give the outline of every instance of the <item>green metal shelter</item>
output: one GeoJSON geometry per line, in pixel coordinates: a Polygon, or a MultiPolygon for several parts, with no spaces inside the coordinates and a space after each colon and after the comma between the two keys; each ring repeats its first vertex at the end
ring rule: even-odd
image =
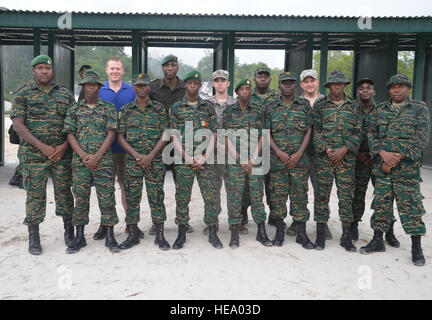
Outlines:
{"type": "MultiPolygon", "coordinates": [[[[48,45],[48,53],[54,60],[56,81],[73,89],[74,81],[74,47],[79,46],[132,46],[132,73],[147,72],[148,47],[167,47],[208,48],[214,51],[213,65],[215,70],[220,68],[228,70],[232,81],[234,73],[234,50],[239,49],[276,49],[285,51],[285,69],[299,73],[304,69],[312,67],[313,50],[320,50],[320,91],[325,94],[325,88],[321,86],[326,82],[328,50],[354,50],[353,82],[365,76],[376,80],[377,100],[381,101],[387,98],[386,80],[397,71],[398,51],[415,51],[413,98],[427,102],[428,106],[432,108],[432,16],[416,17],[374,17],[368,18],[337,16],[216,15],[83,12],[60,12],[9,10],[0,8],[0,60],[3,45],[29,45],[33,46],[35,56],[41,53],[41,46],[48,45]]],[[[2,71],[0,67],[0,164],[4,164],[4,113],[2,71]]],[[[424,164],[432,164],[432,140],[424,155],[424,164]]]]}

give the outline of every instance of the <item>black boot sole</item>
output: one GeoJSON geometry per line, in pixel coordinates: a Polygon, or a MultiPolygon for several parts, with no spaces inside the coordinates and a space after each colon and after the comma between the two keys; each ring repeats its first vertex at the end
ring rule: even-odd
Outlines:
{"type": "Polygon", "coordinates": [[[66,249],[66,253],[69,254],[73,254],[79,252],[81,248],[86,247],[84,246],[88,246],[87,245],[85,241],[84,243],[80,244],[81,245],[76,248],[77,247],[69,247],[66,249]]]}
{"type": "Polygon", "coordinates": [[[125,244],[121,243],[119,246],[120,249],[123,250],[129,249],[136,245],[140,244],[140,241],[141,240],[137,239],[138,240],[132,243],[125,244]]]}
{"type": "Polygon", "coordinates": [[[396,240],[398,242],[392,242],[394,241],[392,238],[391,240],[385,239],[388,245],[389,245],[394,248],[399,248],[400,246],[400,245],[399,241],[396,240]]]}
{"type": "Polygon", "coordinates": [[[33,255],[41,255],[42,253],[42,249],[32,249],[30,250],[29,248],[29,253],[33,255]]]}

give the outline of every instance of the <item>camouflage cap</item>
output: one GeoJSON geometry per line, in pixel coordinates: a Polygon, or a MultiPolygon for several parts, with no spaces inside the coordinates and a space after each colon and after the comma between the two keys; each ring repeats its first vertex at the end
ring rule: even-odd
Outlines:
{"type": "Polygon", "coordinates": [[[42,64],[53,65],[52,59],[49,56],[45,55],[38,55],[40,56],[36,56],[31,62],[31,66],[33,67],[39,64],[42,64]]]}
{"type": "Polygon", "coordinates": [[[178,59],[177,56],[170,54],[168,55],[162,60],[161,64],[162,66],[169,62],[174,62],[178,63],[178,59]]]}
{"type": "Polygon", "coordinates": [[[95,70],[89,69],[84,72],[83,77],[81,82],[79,82],[79,85],[83,85],[87,83],[97,83],[103,86],[105,84],[99,79],[99,75],[94,71],[95,70]]]}
{"type": "Polygon", "coordinates": [[[396,84],[402,84],[412,88],[412,84],[410,80],[406,75],[402,74],[396,74],[392,76],[391,76],[387,84],[388,89],[391,85],[396,84]]]}
{"type": "Polygon", "coordinates": [[[366,77],[361,79],[357,82],[356,86],[358,87],[364,83],[368,83],[372,85],[373,86],[375,85],[374,81],[371,79],[366,77]]]}
{"type": "Polygon", "coordinates": [[[303,70],[300,75],[300,82],[301,82],[307,77],[311,77],[317,80],[318,80],[318,75],[316,70],[312,69],[306,69],[308,70],[303,70]]]}
{"type": "Polygon", "coordinates": [[[244,85],[252,86],[250,80],[245,78],[243,78],[239,80],[235,88],[235,92],[237,92],[240,87],[244,85]]]}
{"type": "Polygon", "coordinates": [[[132,80],[132,85],[134,86],[138,84],[143,84],[150,85],[150,78],[148,74],[144,74],[140,73],[140,74],[135,75],[132,80]]]}
{"type": "Polygon", "coordinates": [[[271,75],[271,72],[269,68],[267,67],[262,67],[258,68],[255,72],[254,75],[256,75],[260,73],[269,73],[267,74],[271,75]]]}
{"type": "Polygon", "coordinates": [[[196,71],[197,70],[193,70],[189,72],[184,76],[184,77],[183,81],[186,82],[186,81],[191,79],[196,80],[201,80],[201,76],[200,72],[196,71]]]}
{"type": "Polygon", "coordinates": [[[297,78],[295,73],[288,71],[287,71],[280,74],[279,75],[279,80],[277,81],[291,80],[297,81],[297,78]]]}
{"type": "Polygon", "coordinates": [[[220,70],[216,70],[213,74],[213,80],[214,80],[218,78],[222,78],[228,80],[229,80],[229,72],[225,70],[219,69],[220,70]]]}
{"type": "Polygon", "coordinates": [[[337,71],[332,71],[328,76],[328,80],[324,86],[324,87],[328,87],[330,83],[343,83],[347,85],[348,84],[352,82],[350,81],[348,81],[345,76],[345,73],[339,70],[335,70],[337,71]]]}

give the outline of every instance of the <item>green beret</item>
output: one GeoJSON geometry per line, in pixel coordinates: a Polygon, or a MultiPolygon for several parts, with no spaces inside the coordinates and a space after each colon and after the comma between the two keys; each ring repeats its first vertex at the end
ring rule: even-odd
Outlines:
{"type": "Polygon", "coordinates": [[[240,87],[244,85],[252,86],[251,85],[251,81],[249,79],[243,78],[239,80],[235,88],[235,92],[237,92],[240,87]]]}
{"type": "Polygon", "coordinates": [[[99,75],[94,71],[95,70],[89,69],[83,73],[83,77],[81,81],[80,83],[79,81],[79,85],[83,85],[87,83],[97,83],[103,86],[105,84],[99,79],[99,75]]]}
{"type": "Polygon", "coordinates": [[[267,74],[271,75],[271,72],[269,68],[267,67],[261,67],[257,69],[254,74],[256,75],[260,73],[269,73],[267,74]]]}
{"type": "Polygon", "coordinates": [[[33,67],[39,64],[42,64],[53,65],[52,59],[49,56],[45,55],[40,55],[36,57],[31,61],[31,66],[33,67]]]}
{"type": "Polygon", "coordinates": [[[296,74],[292,72],[288,71],[286,72],[284,72],[279,75],[279,80],[277,81],[291,80],[297,81],[296,74]]]}
{"type": "Polygon", "coordinates": [[[201,76],[200,72],[196,71],[197,70],[193,70],[189,72],[184,76],[184,77],[183,81],[185,82],[190,79],[197,80],[201,80],[201,76]]]}
{"type": "Polygon", "coordinates": [[[134,76],[132,82],[132,84],[133,86],[139,84],[145,84],[149,85],[150,83],[150,78],[148,74],[144,74],[140,73],[140,74],[134,76]]]}
{"type": "Polygon", "coordinates": [[[345,76],[345,73],[339,70],[335,70],[337,71],[333,71],[328,75],[328,79],[327,83],[323,86],[327,88],[331,83],[343,83],[347,85],[351,82],[347,80],[345,76]]]}
{"type": "Polygon", "coordinates": [[[167,55],[162,61],[161,64],[162,66],[169,62],[174,62],[178,63],[178,58],[175,56],[171,54],[167,55]]]}
{"type": "Polygon", "coordinates": [[[402,74],[396,74],[392,76],[391,75],[389,82],[388,80],[387,85],[388,89],[391,85],[396,84],[402,84],[412,88],[412,84],[410,80],[406,75],[402,74]]]}

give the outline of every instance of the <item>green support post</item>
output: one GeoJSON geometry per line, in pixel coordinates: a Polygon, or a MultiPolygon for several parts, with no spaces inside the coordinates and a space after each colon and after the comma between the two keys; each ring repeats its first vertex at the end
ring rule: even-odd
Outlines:
{"type": "Polygon", "coordinates": [[[229,79],[232,85],[229,87],[228,92],[229,90],[229,95],[233,95],[233,87],[235,86],[234,81],[234,67],[235,41],[235,37],[234,32],[230,32],[227,39],[227,52],[228,58],[227,56],[228,62],[227,70],[229,73],[229,79]]]}
{"type": "Polygon", "coordinates": [[[413,99],[418,100],[423,100],[423,88],[425,72],[425,60],[426,56],[425,47],[425,40],[424,35],[417,35],[416,43],[415,58],[414,66],[413,81],[413,89],[412,93],[413,99]]]}
{"type": "Polygon", "coordinates": [[[35,57],[41,54],[41,35],[40,28],[34,28],[33,37],[33,45],[34,57],[35,57]]]}
{"type": "Polygon", "coordinates": [[[50,56],[54,63],[54,52],[55,40],[55,36],[53,32],[49,32],[48,35],[48,56],[50,56]]]}
{"type": "Polygon", "coordinates": [[[327,79],[328,47],[328,34],[323,34],[321,38],[320,62],[319,89],[320,93],[324,95],[326,94],[326,89],[323,84],[325,84],[327,79]]]}
{"type": "Polygon", "coordinates": [[[3,59],[2,54],[2,42],[0,38],[0,132],[0,166],[4,166],[5,142],[5,138],[4,133],[5,129],[4,116],[4,101],[3,94],[4,90],[3,75],[2,63],[3,59]]]}
{"type": "Polygon", "coordinates": [[[71,56],[70,69],[70,88],[69,88],[73,93],[74,91],[74,87],[75,69],[75,40],[76,39],[72,38],[70,43],[70,47],[72,48],[71,52],[71,56]]]}
{"type": "Polygon", "coordinates": [[[132,76],[141,72],[142,68],[142,39],[140,34],[137,30],[133,30],[132,33],[132,76]]]}
{"type": "Polygon", "coordinates": [[[287,43],[285,47],[284,60],[284,71],[289,71],[290,66],[289,62],[290,58],[290,53],[289,51],[291,47],[290,44],[287,43]]]}
{"type": "Polygon", "coordinates": [[[312,35],[309,35],[307,40],[305,56],[305,64],[304,68],[307,69],[311,69],[313,64],[313,39],[312,35]]]}

